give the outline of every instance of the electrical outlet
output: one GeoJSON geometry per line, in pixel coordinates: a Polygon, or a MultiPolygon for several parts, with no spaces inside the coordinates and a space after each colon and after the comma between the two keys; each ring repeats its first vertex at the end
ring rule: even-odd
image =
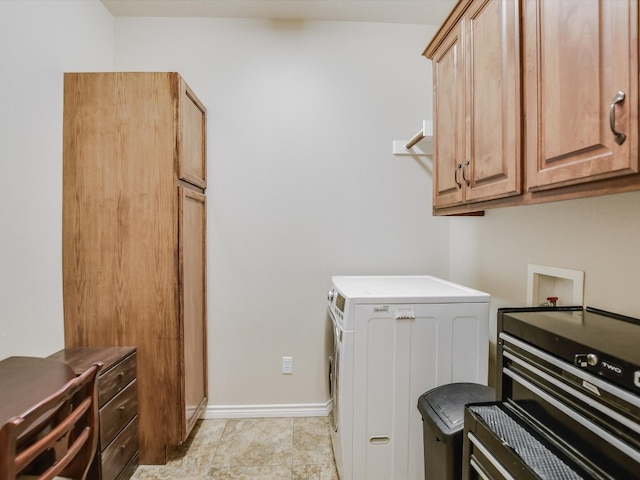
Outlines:
{"type": "Polygon", "coordinates": [[[292,374],[293,372],[293,358],[291,357],[282,357],[282,372],[280,373],[287,374],[292,374]]]}

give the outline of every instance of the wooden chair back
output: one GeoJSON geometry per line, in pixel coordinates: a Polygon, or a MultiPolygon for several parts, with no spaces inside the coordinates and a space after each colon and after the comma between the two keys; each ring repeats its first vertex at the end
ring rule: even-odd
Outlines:
{"type": "Polygon", "coordinates": [[[82,374],[69,381],[58,391],[35,405],[20,415],[11,419],[0,428],[0,480],[13,480],[27,474],[32,478],[47,480],[60,476],[81,480],[85,479],[96,450],[98,437],[98,408],[97,375],[103,363],[96,363],[82,374]]]}

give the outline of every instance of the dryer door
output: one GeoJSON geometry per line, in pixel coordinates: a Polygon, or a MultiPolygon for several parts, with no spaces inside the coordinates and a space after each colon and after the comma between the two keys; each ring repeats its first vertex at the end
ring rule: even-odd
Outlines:
{"type": "Polygon", "coordinates": [[[332,402],[332,409],[329,415],[330,425],[334,432],[338,432],[340,403],[339,402],[339,372],[342,338],[342,331],[334,322],[333,329],[333,355],[329,357],[329,386],[332,402]]]}

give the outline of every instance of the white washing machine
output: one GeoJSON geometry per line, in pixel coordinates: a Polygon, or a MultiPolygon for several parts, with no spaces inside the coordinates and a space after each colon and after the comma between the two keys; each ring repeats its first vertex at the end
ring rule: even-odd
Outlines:
{"type": "Polygon", "coordinates": [[[334,333],[334,351],[329,359],[330,383],[333,405],[330,418],[334,455],[341,480],[424,480],[422,421],[417,405],[419,396],[434,387],[453,382],[473,382],[487,384],[489,334],[488,333],[489,294],[431,276],[334,276],[328,298],[334,333]]]}

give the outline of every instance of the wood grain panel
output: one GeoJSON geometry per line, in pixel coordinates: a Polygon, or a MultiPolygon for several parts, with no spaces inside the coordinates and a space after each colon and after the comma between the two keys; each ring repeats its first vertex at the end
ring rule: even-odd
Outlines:
{"type": "Polygon", "coordinates": [[[467,103],[467,159],[471,162],[464,172],[470,183],[466,196],[468,202],[519,194],[521,190],[520,106],[519,49],[519,20],[516,0],[476,0],[470,7],[467,13],[466,59],[467,83],[466,97],[467,103]]]}
{"type": "Polygon", "coordinates": [[[600,128],[602,113],[598,92],[601,85],[600,71],[603,66],[599,57],[602,52],[600,45],[601,37],[598,24],[599,10],[598,1],[586,1],[580,0],[579,4],[570,0],[568,3],[556,2],[540,3],[540,78],[542,85],[540,104],[544,113],[544,121],[548,122],[544,127],[541,142],[550,162],[562,157],[569,151],[578,151],[590,148],[600,143],[600,128]]]}
{"type": "Polygon", "coordinates": [[[179,158],[179,178],[198,187],[206,188],[206,109],[187,85],[182,81],[181,86],[181,111],[180,125],[182,132],[179,138],[179,147],[181,151],[179,158]]]}
{"type": "Polygon", "coordinates": [[[179,188],[180,198],[180,246],[182,297],[181,317],[183,337],[181,344],[184,351],[185,362],[183,375],[185,384],[184,393],[184,423],[182,437],[179,441],[184,441],[196,422],[205,405],[207,397],[207,361],[206,296],[206,196],[184,188],[179,188]]]}
{"type": "Polygon", "coordinates": [[[533,0],[526,3],[523,18],[526,66],[524,79],[527,116],[526,132],[527,146],[527,185],[529,190],[552,188],[631,174],[638,172],[637,114],[638,106],[637,88],[638,80],[637,26],[638,22],[637,0],[565,0],[558,2],[533,0]],[[627,139],[621,146],[616,143],[609,124],[610,107],[617,91],[623,91],[627,98],[615,108],[617,129],[627,134],[627,139]]]}
{"type": "Polygon", "coordinates": [[[464,59],[462,49],[463,38],[462,33],[464,24],[461,22],[453,28],[434,54],[433,61],[434,81],[433,85],[434,111],[434,206],[438,207],[457,204],[463,201],[463,188],[457,183],[462,182],[462,175],[458,166],[464,162],[464,140],[465,136],[464,107],[464,59]]]}
{"type": "MultiPolygon", "coordinates": [[[[166,446],[173,440],[182,441],[190,431],[184,420],[185,377],[197,363],[205,361],[202,348],[194,352],[183,348],[181,256],[179,216],[180,212],[178,165],[188,165],[204,180],[205,131],[204,108],[178,74],[164,72],[65,74],[63,198],[63,276],[66,346],[114,346],[131,345],[137,347],[140,454],[141,463],[161,464],[166,462],[166,446]],[[185,356],[201,355],[185,367],[185,356]],[[183,161],[185,153],[191,160],[183,161]]],[[[200,224],[194,235],[204,235],[204,227],[200,224]]],[[[199,377],[204,366],[197,367],[199,377]]],[[[196,321],[205,322],[201,314],[196,321]]]]}
{"type": "Polygon", "coordinates": [[[452,14],[459,15],[455,23],[449,18],[443,27],[447,29],[446,37],[439,32],[425,52],[433,59],[434,82],[434,185],[434,209],[448,208],[465,203],[517,195],[522,190],[521,153],[520,66],[519,13],[517,0],[475,0],[470,2],[460,2],[452,14]],[[462,4],[465,10],[458,10],[462,4]]]}

